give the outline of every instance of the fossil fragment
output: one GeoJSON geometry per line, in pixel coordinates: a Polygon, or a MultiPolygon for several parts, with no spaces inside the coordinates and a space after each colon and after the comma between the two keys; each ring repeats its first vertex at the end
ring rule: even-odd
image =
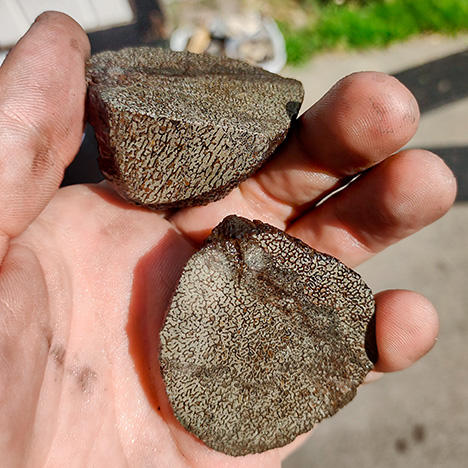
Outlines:
{"type": "Polygon", "coordinates": [[[373,329],[374,300],[372,294],[359,275],[333,257],[317,252],[300,241],[269,225],[229,215],[213,232],[202,249],[193,255],[185,267],[160,334],[160,365],[168,396],[175,414],[184,427],[214,449],[235,456],[260,452],[287,444],[325,418],[331,416],[354,397],[357,389],[373,366],[376,350],[373,329]]]}
{"type": "Polygon", "coordinates": [[[161,49],[144,47],[124,49],[118,52],[103,52],[91,58],[87,65],[89,122],[93,125],[99,145],[101,170],[123,196],[137,203],[154,208],[197,205],[221,198],[258,168],[286,136],[292,119],[296,116],[303,98],[303,87],[298,81],[284,78],[235,60],[161,49]]]}

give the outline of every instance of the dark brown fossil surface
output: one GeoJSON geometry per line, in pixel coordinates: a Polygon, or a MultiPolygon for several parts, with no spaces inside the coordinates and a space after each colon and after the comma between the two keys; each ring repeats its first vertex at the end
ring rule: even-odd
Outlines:
{"type": "Polygon", "coordinates": [[[202,248],[190,258],[184,270],[160,334],[160,365],[168,396],[175,414],[184,427],[214,449],[235,456],[260,452],[287,444],[325,418],[331,416],[354,397],[357,389],[373,366],[376,357],[375,336],[373,328],[374,301],[372,293],[358,274],[331,256],[316,251],[300,241],[269,225],[230,215],[215,229],[202,248]]]}
{"type": "Polygon", "coordinates": [[[142,47],[124,49],[118,52],[104,52],[93,56],[87,64],[88,100],[89,120],[95,130],[101,156],[99,160],[101,170],[123,196],[139,204],[159,209],[180,206],[200,205],[221,198],[259,167],[286,136],[292,120],[297,114],[303,99],[303,87],[298,81],[284,78],[235,60],[155,48],[142,47]]]}

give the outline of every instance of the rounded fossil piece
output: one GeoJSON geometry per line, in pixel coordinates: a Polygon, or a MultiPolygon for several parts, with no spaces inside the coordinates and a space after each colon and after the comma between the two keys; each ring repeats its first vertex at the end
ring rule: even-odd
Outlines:
{"type": "Polygon", "coordinates": [[[89,120],[94,128],[100,151],[99,165],[103,173],[123,196],[137,203],[157,209],[204,204],[222,197],[262,165],[286,135],[292,120],[297,114],[303,99],[303,87],[299,81],[284,78],[236,60],[157,48],[141,47],[124,49],[118,52],[103,52],[92,57],[86,66],[89,120]]]}
{"type": "Polygon", "coordinates": [[[184,427],[213,449],[235,456],[261,452],[287,444],[325,418],[332,415],[352,399],[376,359],[375,333],[373,329],[374,301],[372,293],[358,274],[331,256],[316,251],[300,241],[269,225],[229,215],[212,233],[201,250],[194,254],[185,267],[160,334],[160,364],[167,394],[175,415],[184,427]]]}

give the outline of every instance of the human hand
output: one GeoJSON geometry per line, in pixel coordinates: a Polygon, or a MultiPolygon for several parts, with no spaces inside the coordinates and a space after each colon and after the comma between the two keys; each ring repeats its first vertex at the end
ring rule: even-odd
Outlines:
{"type": "MultiPolygon", "coordinates": [[[[210,230],[226,215],[233,213],[270,222],[318,249],[334,255],[354,267],[384,248],[440,218],[452,204],[455,193],[454,177],[439,157],[425,151],[411,150],[393,154],[410,140],[418,125],[418,110],[413,96],[393,78],[377,73],[356,74],[344,79],[300,119],[270,163],[222,200],[203,207],[184,209],[174,213],[157,213],[130,204],[119,198],[107,184],[74,186],[57,190],[65,169],[78,150],[83,129],[85,94],[84,64],[90,48],[82,29],[65,15],[50,13],[42,15],[9,55],[0,70],[0,259],[0,306],[2,321],[0,332],[0,449],[3,467],[120,467],[275,467],[294,445],[247,457],[232,458],[209,449],[181,428],[169,407],[160,375],[157,352],[159,327],[184,264],[210,230]],[[317,202],[359,173],[359,179],[318,206],[317,202]]],[[[386,291],[376,295],[377,372],[395,371],[413,364],[433,346],[437,332],[437,315],[432,305],[423,297],[410,291],[386,291]]]]}

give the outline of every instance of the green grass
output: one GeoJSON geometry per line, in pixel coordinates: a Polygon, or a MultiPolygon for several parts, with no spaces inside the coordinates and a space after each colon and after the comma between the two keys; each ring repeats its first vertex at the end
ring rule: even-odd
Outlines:
{"type": "Polygon", "coordinates": [[[284,34],[289,64],[300,64],[316,53],[339,48],[344,49],[360,49],[372,47],[383,47],[421,33],[439,33],[449,35],[468,30],[468,0],[387,0],[349,1],[340,6],[331,1],[303,0],[299,4],[307,13],[307,23],[299,28],[290,22],[279,20],[280,28],[284,34]]]}

